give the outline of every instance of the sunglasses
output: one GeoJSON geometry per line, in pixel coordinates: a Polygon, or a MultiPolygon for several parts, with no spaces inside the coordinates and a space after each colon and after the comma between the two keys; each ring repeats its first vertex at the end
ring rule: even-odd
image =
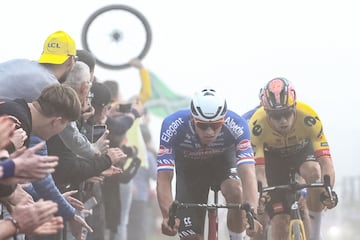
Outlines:
{"type": "Polygon", "coordinates": [[[193,120],[197,128],[198,127],[200,129],[205,131],[206,130],[209,128],[210,128],[215,131],[222,127],[223,123],[224,123],[224,119],[218,120],[219,121],[209,122],[205,122],[198,120],[194,118],[193,120]]]}
{"type": "Polygon", "coordinates": [[[294,109],[292,108],[287,108],[289,109],[281,110],[270,110],[266,112],[269,117],[275,120],[279,120],[283,117],[287,119],[291,117],[294,113],[294,109]]]}

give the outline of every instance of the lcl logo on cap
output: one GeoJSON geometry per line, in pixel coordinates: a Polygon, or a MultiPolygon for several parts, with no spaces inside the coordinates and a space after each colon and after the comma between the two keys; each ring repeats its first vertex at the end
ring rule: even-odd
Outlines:
{"type": "Polygon", "coordinates": [[[61,42],[57,39],[53,39],[52,41],[48,42],[47,46],[47,50],[50,52],[57,52],[58,50],[62,48],[62,46],[61,42]]]}
{"type": "Polygon", "coordinates": [[[48,43],[48,48],[60,48],[59,43],[48,43]]]}

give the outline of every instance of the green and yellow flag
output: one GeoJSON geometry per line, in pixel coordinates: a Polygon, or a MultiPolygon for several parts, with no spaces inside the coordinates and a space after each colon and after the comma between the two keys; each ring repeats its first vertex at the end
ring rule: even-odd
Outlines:
{"type": "Polygon", "coordinates": [[[175,93],[162,81],[152,72],[149,72],[151,80],[152,94],[150,99],[145,103],[145,107],[154,115],[159,116],[157,117],[163,118],[172,113],[180,109],[188,108],[190,103],[190,98],[175,93]]]}

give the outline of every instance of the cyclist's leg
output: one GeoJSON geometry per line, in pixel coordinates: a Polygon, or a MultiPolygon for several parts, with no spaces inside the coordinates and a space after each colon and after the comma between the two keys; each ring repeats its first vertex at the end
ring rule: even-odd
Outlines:
{"type": "MultiPolygon", "coordinates": [[[[183,158],[177,165],[176,180],[176,199],[181,203],[207,203],[210,184],[210,175],[207,167],[199,161],[197,162],[190,163],[183,158]]],[[[204,240],[204,226],[206,213],[206,209],[194,208],[182,208],[178,210],[178,217],[180,220],[180,224],[178,233],[181,240],[204,240]]]]}
{"type": "MultiPolygon", "coordinates": [[[[320,239],[320,232],[322,213],[323,206],[320,201],[320,194],[322,190],[319,188],[312,188],[307,190],[307,194],[306,201],[308,208],[309,212],[310,224],[311,227],[310,232],[310,240],[316,240],[320,239]]],[[[314,159],[316,159],[312,152],[312,148],[308,146],[308,154],[304,154],[304,159],[299,169],[300,174],[304,179],[307,183],[320,182],[321,180],[321,169],[319,163],[314,159]]]]}
{"type": "MultiPolygon", "coordinates": [[[[232,235],[232,239],[240,239],[246,235],[245,231],[246,229],[246,216],[244,212],[238,209],[228,209],[227,214],[227,225],[230,235],[232,235]]],[[[241,203],[241,193],[242,195],[241,181],[238,179],[226,179],[221,185],[221,191],[227,203],[241,203]]]]}
{"type": "MultiPolygon", "coordinates": [[[[266,205],[266,211],[270,219],[271,229],[271,239],[287,239],[288,237],[290,214],[290,204],[286,201],[287,197],[285,192],[281,191],[274,192],[270,192],[270,201],[266,205]]],[[[269,187],[270,186],[289,184],[289,179],[290,167],[292,166],[289,158],[285,158],[280,155],[275,153],[265,152],[265,172],[269,187]]]]}
{"type": "MultiPolygon", "coordinates": [[[[241,203],[242,197],[242,189],[241,182],[236,170],[236,165],[234,159],[235,154],[231,151],[228,151],[216,159],[212,167],[215,178],[216,184],[220,184],[221,182],[220,188],[223,195],[227,203],[241,203]]],[[[227,226],[229,231],[230,239],[238,240],[239,239],[244,239],[246,236],[246,216],[244,212],[239,209],[228,209],[227,214],[227,226]]]]}
{"type": "Polygon", "coordinates": [[[277,214],[273,216],[270,223],[272,227],[271,230],[271,239],[282,240],[288,240],[289,232],[289,228],[290,216],[287,214],[282,214],[277,214]]]}

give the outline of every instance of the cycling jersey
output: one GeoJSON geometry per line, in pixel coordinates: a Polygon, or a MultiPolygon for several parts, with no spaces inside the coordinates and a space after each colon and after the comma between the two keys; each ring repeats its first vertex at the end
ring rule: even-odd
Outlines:
{"type": "Polygon", "coordinates": [[[318,115],[311,107],[301,102],[297,102],[295,110],[295,118],[294,123],[290,131],[286,135],[282,135],[274,130],[272,128],[263,107],[259,108],[249,120],[249,126],[251,133],[251,139],[255,156],[256,164],[263,165],[265,162],[264,151],[273,152],[277,153],[282,156],[285,157],[300,151],[305,148],[309,144],[311,144],[316,157],[325,156],[330,156],[330,152],[327,140],[324,134],[322,124],[318,115]]]}
{"type": "Polygon", "coordinates": [[[235,149],[236,161],[237,166],[244,164],[254,164],[253,152],[250,141],[250,135],[246,120],[241,117],[232,111],[228,110],[220,133],[214,142],[206,146],[202,145],[196,135],[193,123],[190,118],[191,114],[190,110],[180,110],[165,118],[162,124],[160,139],[160,145],[157,159],[158,167],[157,166],[158,171],[174,171],[175,162],[176,162],[175,154],[183,156],[178,161],[202,161],[224,153],[230,149],[235,149]]]}

